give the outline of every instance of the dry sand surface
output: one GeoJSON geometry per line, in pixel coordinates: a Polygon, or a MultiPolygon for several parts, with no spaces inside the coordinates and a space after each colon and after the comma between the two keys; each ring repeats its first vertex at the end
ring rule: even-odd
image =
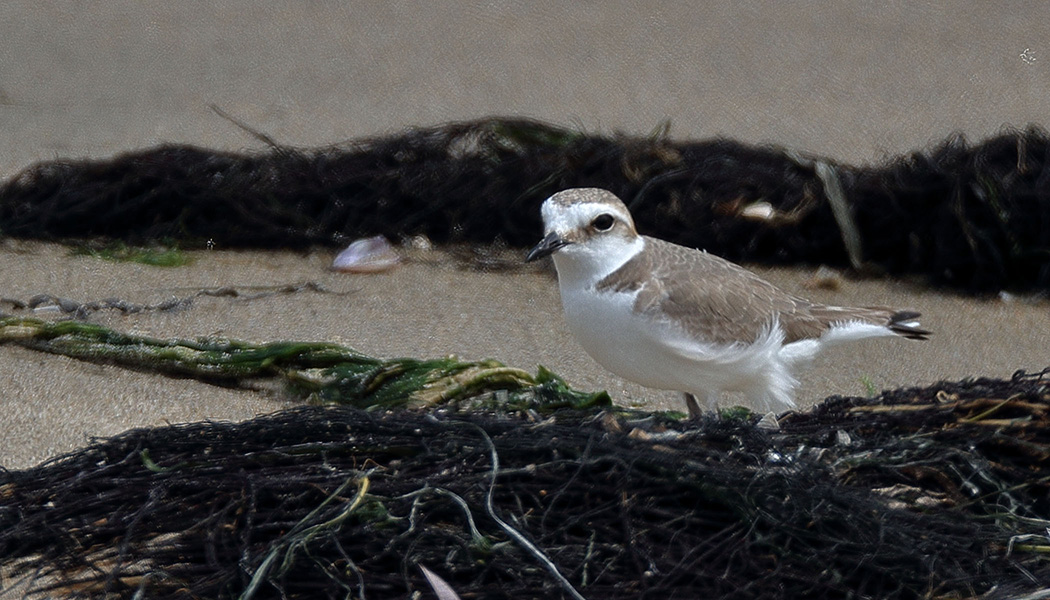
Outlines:
{"type": "MultiPolygon", "coordinates": [[[[457,355],[466,359],[494,358],[533,371],[539,363],[551,367],[580,389],[607,389],[620,404],[682,409],[680,397],[627,384],[596,365],[568,334],[561,315],[555,280],[550,271],[486,272],[468,269],[438,253],[422,254],[387,273],[351,276],[328,271],[329,253],[251,252],[194,252],[191,266],[164,268],[73,255],[59,245],[9,242],[0,252],[0,263],[19,267],[0,273],[0,286],[5,296],[25,300],[41,292],[85,303],[115,297],[138,304],[157,304],[174,297],[186,297],[201,289],[233,286],[246,297],[200,297],[184,309],[125,315],[113,309],[94,313],[89,320],[123,331],[159,337],[221,336],[260,342],[278,340],[336,341],[378,357],[457,355]],[[331,293],[308,291],[246,299],[254,291],[313,281],[331,293]]],[[[1045,303],[980,301],[884,281],[845,281],[839,291],[802,289],[810,270],[760,270],[761,274],[783,287],[829,303],[909,306],[925,312],[924,324],[936,332],[929,342],[881,338],[824,355],[804,377],[798,400],[803,407],[831,394],[867,394],[869,383],[880,389],[979,375],[1007,377],[1016,369],[1045,367],[1046,331],[1050,331],[1050,314],[1045,303]]],[[[82,444],[91,436],[106,436],[134,427],[203,419],[242,419],[291,405],[280,392],[239,391],[68,359],[17,348],[0,348],[5,366],[0,372],[0,387],[5,395],[3,465],[9,468],[24,467],[82,444]]]]}
{"type": "Polygon", "coordinates": [[[780,144],[859,164],[919,148],[956,130],[981,139],[1009,125],[1046,124],[1050,100],[1050,3],[1014,2],[845,1],[781,2],[727,0],[697,3],[533,3],[466,1],[450,5],[418,1],[320,3],[272,0],[235,0],[211,3],[157,2],[60,3],[13,0],[0,3],[0,172],[7,175],[33,161],[61,156],[96,156],[162,142],[186,142],[230,150],[258,144],[208,109],[213,103],[286,144],[309,146],[490,114],[525,115],[592,131],[646,133],[669,118],[674,136],[692,138],[725,135],[741,141],[780,144]]]}
{"type": "MultiPolygon", "coordinates": [[[[11,1],[0,4],[0,175],[7,178],[32,162],[59,157],[102,156],[164,142],[187,142],[220,149],[241,149],[256,144],[207,108],[212,103],[287,144],[309,146],[493,114],[530,116],[591,131],[646,133],[666,118],[679,139],[723,135],[749,142],[778,144],[853,163],[871,162],[922,147],[957,130],[977,140],[1008,126],[1046,123],[1050,100],[1050,3],[939,4],[919,2],[687,3],[661,8],[577,2],[555,8],[495,2],[459,3],[454,8],[425,2],[313,3],[245,0],[219,3],[150,2],[73,4],[11,1]]],[[[678,407],[675,397],[626,385],[594,364],[566,334],[552,276],[543,272],[487,273],[460,269],[448,261],[412,262],[385,274],[354,277],[328,272],[329,253],[199,252],[193,265],[172,270],[72,256],[61,246],[7,240],[0,249],[0,296],[25,299],[42,292],[86,302],[111,297],[146,303],[192,293],[201,287],[282,285],[310,279],[339,294],[298,293],[251,300],[203,297],[186,310],[125,316],[109,311],[90,318],[111,327],[159,336],[221,335],[252,340],[333,340],[379,355],[491,357],[530,370],[543,363],[584,389],[608,388],[616,401],[678,407]]],[[[0,466],[18,469],[126,428],[201,419],[242,419],[288,405],[278,394],[237,391],[4,347],[0,349],[0,466]]],[[[968,299],[888,281],[847,282],[841,290],[805,292],[821,301],[889,305],[919,309],[936,336],[924,343],[888,339],[859,344],[821,359],[804,379],[799,398],[803,405],[833,393],[863,394],[866,380],[881,388],[982,375],[1006,377],[1016,368],[1045,368],[1050,314],[1045,304],[968,299]]],[[[762,271],[787,290],[800,291],[809,270],[762,271]]]]}

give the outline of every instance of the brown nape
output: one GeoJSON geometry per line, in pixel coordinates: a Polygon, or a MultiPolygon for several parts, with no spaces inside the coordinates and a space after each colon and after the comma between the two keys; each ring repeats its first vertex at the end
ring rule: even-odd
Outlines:
{"type": "Polygon", "coordinates": [[[899,311],[892,314],[889,321],[888,326],[890,330],[909,339],[926,340],[931,332],[916,325],[912,326],[906,325],[907,322],[916,320],[922,313],[914,311],[899,311]]]}

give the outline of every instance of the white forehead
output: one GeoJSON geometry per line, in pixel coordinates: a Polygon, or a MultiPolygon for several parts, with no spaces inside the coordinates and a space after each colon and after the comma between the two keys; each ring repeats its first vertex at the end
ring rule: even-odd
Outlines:
{"type": "Polygon", "coordinates": [[[597,188],[577,188],[560,192],[547,199],[540,208],[546,232],[555,231],[563,233],[586,226],[597,216],[604,213],[612,214],[633,227],[633,221],[625,205],[613,193],[597,188]]]}

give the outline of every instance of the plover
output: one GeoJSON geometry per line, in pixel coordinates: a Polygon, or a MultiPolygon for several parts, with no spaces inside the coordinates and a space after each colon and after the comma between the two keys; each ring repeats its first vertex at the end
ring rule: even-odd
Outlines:
{"type": "Polygon", "coordinates": [[[844,307],[823,305],[786,293],[744,268],[711,254],[638,234],[628,209],[613,193],[595,187],[562,191],[545,200],[541,209],[546,236],[526,255],[529,262],[553,254],[566,323],[580,344],[603,368],[646,387],[684,392],[691,415],[699,414],[696,397],[705,398],[710,409],[715,408],[723,392],[742,392],[754,409],[794,408],[793,392],[798,383],[794,373],[809,363],[823,349],[847,341],[894,335],[923,340],[930,334],[918,322],[919,313],[879,307],[844,307]]]}

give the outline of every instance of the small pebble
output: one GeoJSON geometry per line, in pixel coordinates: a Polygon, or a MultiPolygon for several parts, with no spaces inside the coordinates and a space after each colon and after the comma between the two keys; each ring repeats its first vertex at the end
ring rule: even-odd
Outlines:
{"type": "Polygon", "coordinates": [[[822,264],[813,275],[803,283],[803,287],[810,289],[822,289],[834,291],[839,291],[843,286],[844,280],[842,274],[838,271],[822,264]]]}

